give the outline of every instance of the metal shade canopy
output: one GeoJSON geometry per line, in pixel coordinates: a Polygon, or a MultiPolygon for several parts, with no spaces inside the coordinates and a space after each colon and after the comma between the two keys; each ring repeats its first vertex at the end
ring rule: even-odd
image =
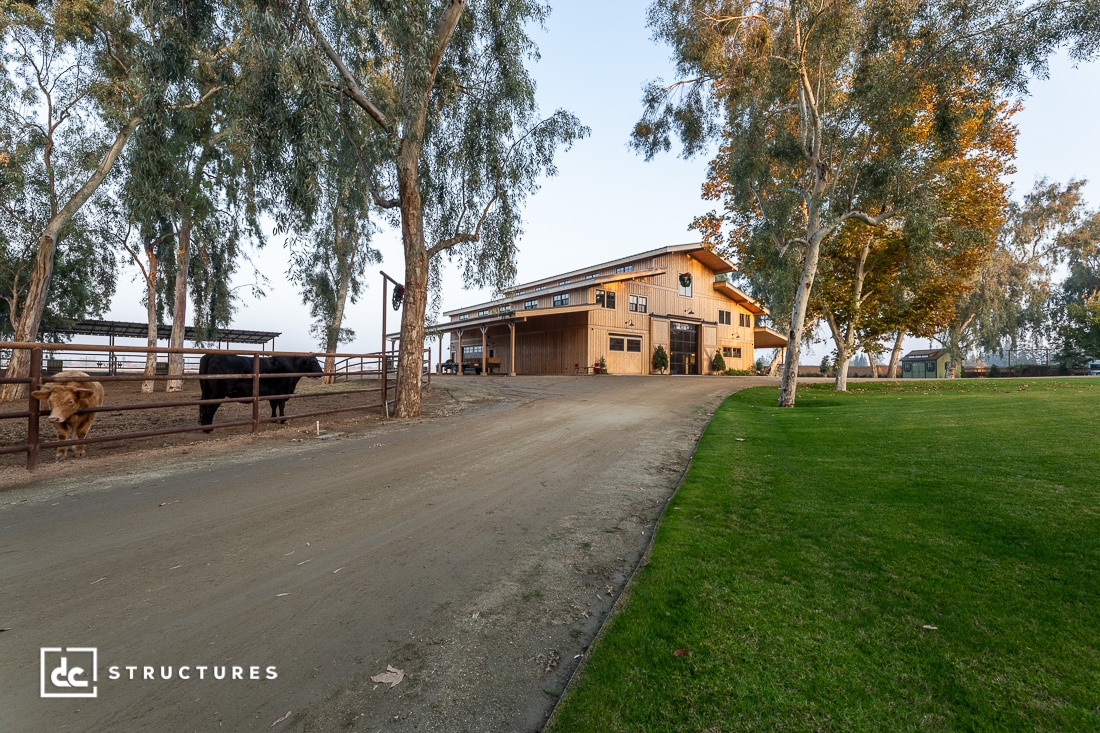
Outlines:
{"type": "MultiPolygon", "coordinates": [[[[147,337],[148,327],[147,323],[100,320],[81,320],[63,331],[77,335],[86,335],[143,339],[147,337]]],[[[265,344],[280,336],[282,332],[275,332],[241,329],[220,329],[200,340],[244,344],[265,344]]],[[[185,340],[192,342],[199,340],[197,328],[185,327],[185,340]]],[[[171,327],[162,325],[157,328],[157,339],[169,339],[171,335],[171,327]]]]}

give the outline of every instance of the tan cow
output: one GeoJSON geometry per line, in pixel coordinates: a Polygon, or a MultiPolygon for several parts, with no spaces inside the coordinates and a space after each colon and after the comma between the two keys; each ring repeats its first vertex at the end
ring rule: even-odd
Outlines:
{"type": "MultiPolygon", "coordinates": [[[[78,413],[83,409],[101,406],[103,399],[103,388],[100,382],[88,380],[90,375],[81,371],[72,370],[58,373],[54,378],[60,381],[49,382],[39,390],[32,392],[32,396],[48,404],[50,411],[48,418],[55,428],[59,440],[80,439],[85,439],[97,413],[78,413]]],[[[67,456],[68,446],[57,447],[56,460],[62,460],[67,456]]],[[[74,450],[77,457],[83,457],[85,453],[85,445],[76,445],[74,450]]]]}

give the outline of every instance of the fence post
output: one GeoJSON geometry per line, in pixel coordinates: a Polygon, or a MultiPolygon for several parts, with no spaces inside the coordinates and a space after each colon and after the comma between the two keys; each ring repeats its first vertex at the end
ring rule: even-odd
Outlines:
{"type": "Polygon", "coordinates": [[[26,466],[27,470],[35,470],[38,460],[40,437],[40,401],[33,396],[33,392],[41,385],[41,375],[43,352],[41,346],[36,346],[31,349],[28,379],[28,408],[29,414],[28,425],[27,462],[26,466]]]}
{"type": "Polygon", "coordinates": [[[253,387],[252,394],[253,398],[252,407],[252,434],[258,433],[259,415],[259,397],[260,393],[259,360],[260,358],[258,353],[254,353],[253,358],[252,375],[253,387]]]}

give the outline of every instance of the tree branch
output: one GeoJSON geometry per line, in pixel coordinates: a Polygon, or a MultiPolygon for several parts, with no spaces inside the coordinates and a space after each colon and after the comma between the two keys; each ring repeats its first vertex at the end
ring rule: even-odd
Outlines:
{"type": "Polygon", "coordinates": [[[481,229],[488,216],[490,209],[500,197],[500,191],[498,189],[483,208],[473,232],[469,233],[461,233],[447,239],[438,242],[427,250],[427,255],[429,259],[438,253],[465,242],[472,242],[479,241],[481,229]]]}
{"type": "Polygon", "coordinates": [[[312,35],[334,66],[345,83],[341,90],[345,95],[359,106],[384,130],[388,133],[393,133],[393,123],[362,91],[353,75],[336,51],[322,34],[309,8],[307,0],[300,0],[299,8],[312,35]]]}

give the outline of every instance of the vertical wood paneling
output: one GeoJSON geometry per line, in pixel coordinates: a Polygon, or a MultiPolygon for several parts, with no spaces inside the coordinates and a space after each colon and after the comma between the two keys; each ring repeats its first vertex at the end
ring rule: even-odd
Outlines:
{"type": "MultiPolygon", "coordinates": [[[[727,295],[714,289],[714,272],[686,253],[671,252],[635,262],[635,270],[664,269],[660,274],[597,286],[581,279],[570,284],[569,306],[595,303],[596,289],[615,293],[615,309],[597,308],[588,312],[542,315],[530,321],[523,321],[523,301],[538,299],[542,309],[551,307],[553,293],[529,293],[518,296],[513,304],[516,316],[516,372],[523,374],[572,373],[575,364],[591,366],[603,355],[612,373],[649,373],[653,350],[658,344],[669,350],[669,319],[700,324],[699,364],[706,372],[715,352],[725,348],[741,350],[741,357],[725,357],[727,368],[750,369],[755,359],[751,314],[727,295]],[[609,340],[612,334],[642,339],[642,353],[609,352],[609,340]],[[683,272],[691,273],[693,281],[692,297],[679,296],[678,275],[683,272]],[[646,297],[647,313],[629,311],[629,295],[646,297]],[[730,312],[732,324],[718,323],[720,310],[730,312]],[[748,315],[748,325],[741,325],[742,314],[748,315]]],[[[503,323],[490,327],[487,347],[493,357],[501,359],[501,371],[511,371],[509,330],[503,323]]],[[[480,343],[480,332],[476,326],[465,329],[463,343],[480,343]]]]}

